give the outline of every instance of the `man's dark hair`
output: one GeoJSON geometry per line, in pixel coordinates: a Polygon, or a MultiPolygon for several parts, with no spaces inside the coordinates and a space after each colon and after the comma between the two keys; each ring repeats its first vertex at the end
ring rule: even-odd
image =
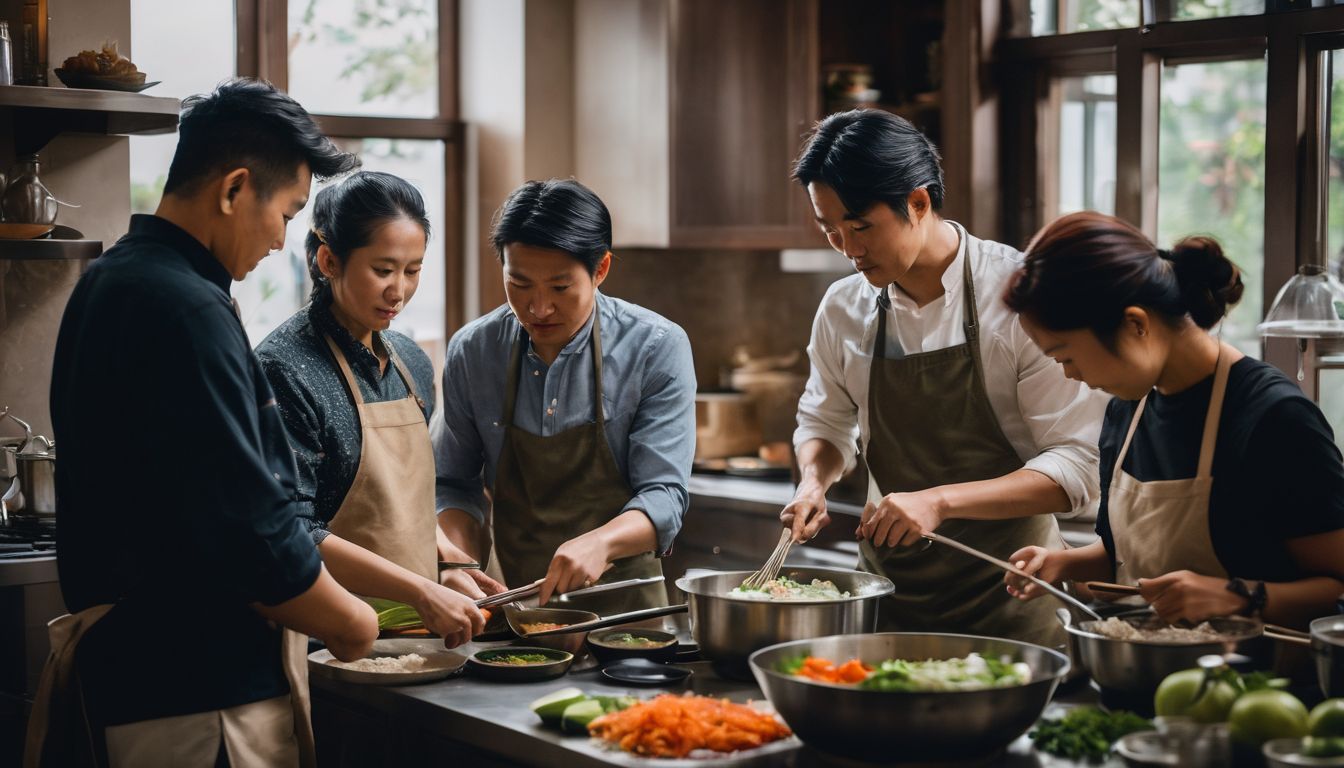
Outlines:
{"type": "Polygon", "coordinates": [[[858,109],[831,115],[818,124],[795,164],[792,177],[805,187],[815,181],[833,189],[849,213],[863,216],[875,203],[885,203],[900,216],[908,220],[907,197],[914,189],[926,188],[934,211],[941,210],[944,198],[944,183],[939,154],[933,143],[907,120],[887,112],[870,109],[858,109]]]}
{"type": "Polygon", "coordinates": [[[528,181],[510,194],[496,215],[491,238],[497,256],[502,259],[504,246],[514,243],[563,251],[583,264],[590,275],[594,274],[599,263],[611,248],[612,228],[610,212],[597,195],[575,180],[552,179],[545,181],[528,181]]]}
{"type": "Polygon", "coordinates": [[[164,188],[164,194],[192,195],[214,175],[247,167],[259,195],[265,199],[280,187],[294,181],[301,163],[306,163],[313,175],[320,179],[341,175],[359,167],[358,157],[340,150],[324,135],[310,115],[296,101],[267,82],[248,78],[225,80],[211,93],[191,96],[184,100],[178,128],[179,139],[164,188]]]}

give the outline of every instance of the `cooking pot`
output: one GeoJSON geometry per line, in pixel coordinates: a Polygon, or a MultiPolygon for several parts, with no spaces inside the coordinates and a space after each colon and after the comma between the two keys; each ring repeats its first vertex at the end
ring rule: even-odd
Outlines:
{"type": "MultiPolygon", "coordinates": [[[[21,444],[12,448],[8,447],[4,450],[11,454],[15,463],[13,479],[0,490],[8,500],[6,506],[8,512],[40,516],[54,516],[56,512],[55,464],[56,456],[54,443],[43,435],[34,435],[30,424],[7,412],[3,413],[25,429],[25,436],[21,444]],[[17,480],[17,494],[13,493],[13,480],[17,480]]],[[[3,462],[8,471],[9,457],[3,462]]]]}
{"type": "Polygon", "coordinates": [[[1316,619],[1310,623],[1311,645],[1316,662],[1318,680],[1322,691],[1328,697],[1344,697],[1344,615],[1316,619]]]}
{"type": "Polygon", "coordinates": [[[722,458],[740,455],[756,455],[762,440],[762,430],[753,403],[747,394],[739,392],[703,392],[696,394],[696,434],[695,459],[722,458]]]}
{"type": "Polygon", "coordinates": [[[778,643],[840,634],[871,633],[876,627],[879,599],[894,592],[894,583],[882,576],[848,569],[786,566],[780,574],[804,583],[819,579],[832,581],[840,591],[849,593],[850,597],[833,600],[763,600],[732,596],[728,594],[754,572],[748,571],[716,572],[679,578],[675,585],[688,595],[691,633],[703,656],[711,661],[720,675],[734,679],[751,680],[747,659],[754,651],[778,643]]]}
{"type": "MultiPolygon", "coordinates": [[[[1272,658],[1272,642],[1264,636],[1261,622],[1248,618],[1228,617],[1210,619],[1209,623],[1220,635],[1219,639],[1198,643],[1179,643],[1116,639],[1091,631],[1091,620],[1074,625],[1068,611],[1062,608],[1056,614],[1068,633],[1074,659],[1106,693],[1119,694],[1135,702],[1150,702],[1159,684],[1172,672],[1198,667],[1198,658],[1207,655],[1239,654],[1255,662],[1257,668],[1267,668],[1272,658]]],[[[1166,625],[1151,612],[1146,610],[1122,614],[1118,617],[1142,629],[1156,629],[1166,625]]]]}

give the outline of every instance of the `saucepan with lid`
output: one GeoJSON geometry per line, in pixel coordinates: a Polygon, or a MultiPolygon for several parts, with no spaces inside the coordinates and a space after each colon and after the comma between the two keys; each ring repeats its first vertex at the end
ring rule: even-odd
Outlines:
{"type": "MultiPolygon", "coordinates": [[[[49,517],[56,514],[55,462],[56,458],[55,444],[45,436],[35,435],[29,423],[6,411],[2,414],[22,427],[25,433],[22,442],[12,447],[6,445],[5,452],[11,452],[15,467],[15,474],[0,492],[5,495],[7,512],[49,517]]],[[[4,461],[8,467],[9,458],[4,461]]]]}

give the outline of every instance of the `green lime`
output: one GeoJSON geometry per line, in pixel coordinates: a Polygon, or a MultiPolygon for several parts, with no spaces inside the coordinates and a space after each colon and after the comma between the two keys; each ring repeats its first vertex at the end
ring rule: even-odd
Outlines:
{"type": "Polygon", "coordinates": [[[1203,669],[1187,669],[1170,674],[1160,684],[1154,696],[1155,714],[1159,716],[1188,716],[1200,723],[1214,723],[1226,721],[1228,714],[1239,694],[1236,688],[1224,681],[1215,681],[1205,688],[1197,701],[1195,697],[1203,685],[1205,673],[1203,669]]]}
{"type": "Polygon", "coordinates": [[[1300,700],[1285,691],[1274,689],[1263,689],[1246,693],[1236,700],[1229,714],[1229,734],[1234,741],[1257,745],[1276,738],[1300,738],[1306,735],[1308,712],[1300,700]]]}
{"type": "Polygon", "coordinates": [[[1344,698],[1332,698],[1321,703],[1311,710],[1308,720],[1308,734],[1317,737],[1344,737],[1344,698]]]}

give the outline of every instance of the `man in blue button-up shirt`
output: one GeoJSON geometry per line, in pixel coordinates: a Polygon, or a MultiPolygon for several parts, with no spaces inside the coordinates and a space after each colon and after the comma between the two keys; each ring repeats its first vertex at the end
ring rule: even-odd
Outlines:
{"type": "MultiPolygon", "coordinates": [[[[612,562],[650,551],[659,556],[669,553],[688,505],[688,480],[694,449],[694,372],[689,341],[682,328],[655,313],[597,291],[610,268],[610,217],[599,199],[576,181],[551,181],[526,184],[507,200],[492,237],[501,260],[508,303],[461,329],[449,343],[443,382],[443,407],[431,424],[436,455],[438,520],[449,537],[469,555],[480,556],[490,488],[495,510],[495,545],[508,579],[547,577],[538,599],[596,582],[612,562]],[[564,516],[501,515],[501,500],[510,498],[516,485],[536,485],[535,475],[556,471],[527,456],[552,460],[556,450],[570,450],[566,436],[595,423],[594,317],[601,351],[602,432],[620,479],[625,480],[624,503],[601,516],[601,524],[586,530],[580,522],[564,531],[564,516]],[[549,565],[509,573],[509,552],[500,550],[513,534],[502,527],[519,525],[543,528],[526,539],[558,542],[549,565]],[[513,447],[518,441],[537,446],[552,438],[557,441],[536,455],[513,447]],[[510,372],[517,380],[512,422],[507,419],[510,372]],[[519,477],[500,477],[501,465],[513,467],[515,456],[519,477]]],[[[566,485],[563,477],[545,481],[546,489],[562,489],[565,496],[588,491],[566,485]]],[[[583,469],[606,460],[599,450],[575,467],[583,469]]],[[[544,506],[552,500],[534,497],[523,506],[544,506]]]]}

